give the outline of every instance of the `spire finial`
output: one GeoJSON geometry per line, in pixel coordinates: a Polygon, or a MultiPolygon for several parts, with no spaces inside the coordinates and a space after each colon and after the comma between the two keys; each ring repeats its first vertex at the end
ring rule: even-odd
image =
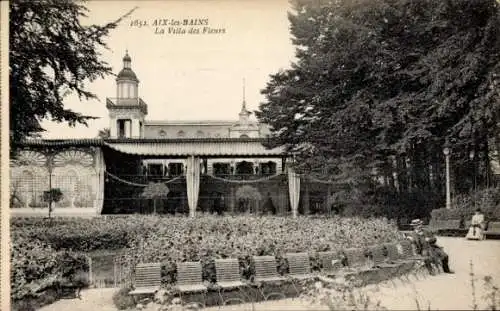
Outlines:
{"type": "Polygon", "coordinates": [[[245,90],[245,78],[243,78],[243,96],[242,107],[242,111],[246,110],[246,105],[245,90]]]}

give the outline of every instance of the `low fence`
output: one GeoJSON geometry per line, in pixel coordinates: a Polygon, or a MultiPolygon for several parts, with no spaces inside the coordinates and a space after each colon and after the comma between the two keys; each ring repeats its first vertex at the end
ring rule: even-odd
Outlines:
{"type": "Polygon", "coordinates": [[[127,263],[123,261],[122,257],[115,254],[105,254],[99,255],[89,256],[90,263],[89,278],[89,288],[118,288],[130,285],[132,281],[132,277],[131,270],[127,263]]]}

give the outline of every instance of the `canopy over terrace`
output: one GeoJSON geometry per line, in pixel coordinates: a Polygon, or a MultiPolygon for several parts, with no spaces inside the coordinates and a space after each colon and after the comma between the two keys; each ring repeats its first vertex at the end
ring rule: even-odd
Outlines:
{"type": "MultiPolygon", "coordinates": [[[[80,139],[58,140],[29,140],[19,146],[22,152],[31,151],[44,155],[47,159],[42,165],[46,165],[50,180],[54,164],[51,159],[58,153],[79,150],[92,156],[92,164],[95,171],[96,180],[91,182],[96,184],[93,188],[97,192],[94,201],[97,213],[101,214],[106,192],[106,175],[123,175],[140,173],[140,162],[145,159],[184,159],[186,164],[183,174],[186,189],[190,216],[194,216],[198,202],[198,195],[200,191],[200,177],[207,173],[207,159],[228,158],[281,158],[281,173],[286,173],[288,178],[289,203],[293,215],[296,217],[300,193],[300,179],[287,164],[289,160],[283,148],[277,148],[269,149],[264,146],[265,139],[257,138],[208,138],[199,139],[195,138],[183,139],[80,139]]],[[[27,165],[27,163],[16,162],[17,166],[27,165]]],[[[69,162],[73,163],[79,159],[70,159],[69,162]]],[[[59,166],[66,165],[61,162],[59,166]]]]}

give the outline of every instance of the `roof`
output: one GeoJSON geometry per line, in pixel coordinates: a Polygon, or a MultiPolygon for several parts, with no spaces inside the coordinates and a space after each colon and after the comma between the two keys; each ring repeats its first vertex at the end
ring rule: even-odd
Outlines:
{"type": "Polygon", "coordinates": [[[282,156],[285,150],[281,148],[268,149],[261,143],[265,142],[261,139],[254,139],[250,138],[244,139],[225,138],[219,139],[199,139],[193,138],[191,139],[166,139],[116,140],[112,141],[108,140],[104,143],[110,148],[123,153],[136,155],[149,156],[187,156],[191,155],[200,156],[282,156]]]}
{"type": "Polygon", "coordinates": [[[127,139],[112,139],[88,138],[86,139],[35,139],[23,141],[22,146],[27,147],[61,147],[84,146],[96,146],[107,147],[114,150],[131,155],[154,156],[187,156],[191,155],[200,156],[279,156],[285,155],[284,148],[267,149],[263,144],[266,140],[261,138],[181,138],[127,139]]]}
{"type": "MultiPolygon", "coordinates": [[[[222,126],[230,126],[234,124],[238,123],[238,120],[146,120],[144,125],[149,126],[166,126],[166,125],[170,126],[193,125],[199,125],[222,126]]],[[[250,124],[258,124],[258,121],[249,121],[250,124]]]]}
{"type": "Polygon", "coordinates": [[[133,70],[129,68],[123,68],[119,73],[117,76],[117,80],[125,79],[129,80],[133,80],[138,81],[137,77],[133,70]]]}

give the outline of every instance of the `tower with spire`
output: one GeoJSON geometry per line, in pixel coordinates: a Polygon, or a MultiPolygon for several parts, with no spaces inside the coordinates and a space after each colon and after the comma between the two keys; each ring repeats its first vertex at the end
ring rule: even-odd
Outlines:
{"type": "Polygon", "coordinates": [[[250,114],[251,114],[246,108],[245,88],[245,79],[243,79],[243,91],[242,102],[242,106],[241,110],[239,114],[239,123],[242,124],[248,124],[250,114]]]}
{"type": "Polygon", "coordinates": [[[239,117],[238,121],[230,128],[230,138],[254,138],[259,137],[259,127],[257,121],[251,121],[250,118],[251,112],[247,110],[245,92],[245,79],[243,79],[243,87],[242,98],[241,109],[239,113],[239,117]]]}
{"type": "Polygon", "coordinates": [[[110,138],[143,138],[144,120],[147,113],[147,105],[138,95],[138,89],[139,81],[135,73],[131,67],[131,59],[127,50],[123,59],[123,68],[118,74],[116,80],[116,98],[107,98],[106,102],[106,106],[108,110],[110,122],[110,138]]]}

